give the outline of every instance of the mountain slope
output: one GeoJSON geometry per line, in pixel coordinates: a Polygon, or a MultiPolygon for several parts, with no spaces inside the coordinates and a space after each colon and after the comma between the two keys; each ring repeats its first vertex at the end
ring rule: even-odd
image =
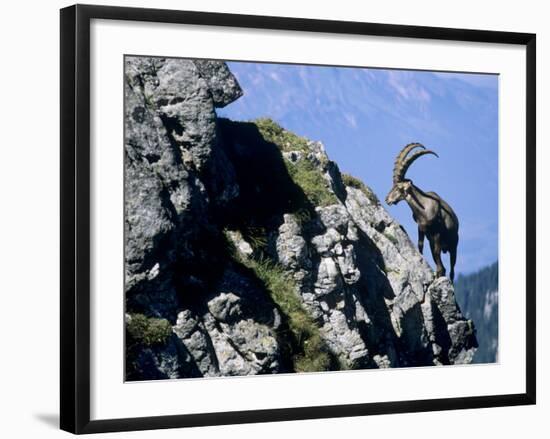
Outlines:
{"type": "Polygon", "coordinates": [[[337,165],[329,159],[322,144],[297,136],[267,119],[244,123],[217,118],[215,110],[242,96],[242,91],[224,62],[128,57],[126,61],[125,223],[126,243],[126,376],[128,380],[157,379],[470,363],[477,346],[473,322],[464,318],[456,303],[453,287],[447,278],[435,279],[432,270],[409,239],[403,228],[387,213],[368,186],[350,176],[341,175],[337,165]]]}
{"type": "Polygon", "coordinates": [[[460,275],[457,279],[455,285],[456,296],[463,312],[467,317],[473,319],[476,323],[477,338],[479,343],[479,347],[473,359],[473,363],[488,363],[498,361],[498,263],[495,263],[475,273],[467,275],[460,275]]]}

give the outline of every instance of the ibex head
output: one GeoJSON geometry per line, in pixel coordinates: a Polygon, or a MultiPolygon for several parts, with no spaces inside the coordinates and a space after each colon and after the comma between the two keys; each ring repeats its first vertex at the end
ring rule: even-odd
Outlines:
{"type": "Polygon", "coordinates": [[[418,158],[423,155],[432,154],[438,157],[436,153],[430,150],[426,150],[422,144],[418,143],[412,143],[405,146],[396,157],[393,173],[393,186],[386,197],[386,204],[391,205],[396,204],[405,199],[410,192],[412,187],[412,182],[405,178],[405,174],[412,163],[418,158]],[[407,157],[408,154],[416,148],[422,148],[422,150],[418,150],[407,157]]]}

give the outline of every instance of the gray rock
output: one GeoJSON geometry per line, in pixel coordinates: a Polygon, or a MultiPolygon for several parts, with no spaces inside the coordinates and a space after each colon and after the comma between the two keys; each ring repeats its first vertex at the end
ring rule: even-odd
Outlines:
{"type": "Polygon", "coordinates": [[[227,235],[234,245],[237,251],[244,257],[248,257],[252,256],[254,252],[252,246],[246,241],[242,237],[241,233],[233,231],[227,231],[227,235]]]}
{"type": "Polygon", "coordinates": [[[304,239],[301,234],[301,228],[293,214],[285,214],[283,217],[284,222],[279,228],[276,243],[278,262],[285,268],[296,270],[303,266],[307,266],[308,256],[309,252],[304,239]]]}
{"type": "Polygon", "coordinates": [[[180,312],[174,329],[175,333],[189,352],[201,372],[205,376],[248,375],[281,371],[280,348],[277,339],[277,329],[280,324],[280,316],[268,298],[244,276],[231,270],[227,270],[216,287],[212,298],[206,302],[207,311],[199,315],[188,309],[180,312]]]}
{"type": "Polygon", "coordinates": [[[194,60],[193,62],[198,69],[200,74],[207,82],[207,87],[211,94],[215,106],[220,108],[225,106],[239,98],[243,93],[237,81],[228,68],[226,64],[218,61],[204,60],[194,60]]]}
{"type": "MultiPolygon", "coordinates": [[[[219,153],[211,154],[217,142],[215,107],[239,97],[242,91],[224,63],[218,62],[200,63],[200,69],[192,60],[137,57],[127,57],[125,61],[126,136],[125,149],[125,224],[126,295],[130,306],[174,321],[177,313],[177,288],[173,286],[174,264],[182,265],[187,261],[196,261],[205,255],[197,243],[203,237],[212,233],[208,220],[208,193],[197,172],[210,162],[217,163],[218,180],[234,179],[231,168],[219,153]]],[[[225,185],[224,196],[229,199],[239,193],[237,185],[225,185]]]]}
{"type": "Polygon", "coordinates": [[[140,380],[174,379],[196,377],[202,376],[192,357],[180,340],[173,334],[164,345],[142,346],[138,348],[138,352],[127,358],[127,380],[131,381],[140,380]]]}
{"type": "Polygon", "coordinates": [[[173,328],[174,333],[190,353],[199,370],[203,376],[219,376],[219,367],[214,347],[210,335],[201,318],[189,310],[183,310],[178,315],[176,323],[173,328]]]}
{"type": "Polygon", "coordinates": [[[240,298],[232,293],[223,293],[223,292],[208,302],[207,306],[213,317],[218,321],[227,323],[233,321],[243,314],[240,308],[240,298]]]}
{"type": "Polygon", "coordinates": [[[211,320],[210,325],[210,334],[215,348],[220,370],[220,375],[224,376],[233,375],[238,376],[265,373],[274,373],[279,371],[279,347],[273,332],[267,326],[259,324],[251,319],[241,319],[233,325],[222,323],[217,325],[211,320]]]}

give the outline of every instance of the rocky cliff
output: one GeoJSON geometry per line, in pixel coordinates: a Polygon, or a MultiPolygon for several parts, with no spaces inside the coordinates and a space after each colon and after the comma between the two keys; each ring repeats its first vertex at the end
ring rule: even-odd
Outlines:
{"type": "Polygon", "coordinates": [[[224,62],[128,57],[125,61],[126,136],[125,141],[125,181],[126,377],[134,380],[455,364],[470,362],[477,346],[473,322],[464,318],[455,300],[453,287],[447,278],[436,278],[401,226],[392,219],[366,184],[348,175],[341,174],[336,163],[330,161],[321,143],[298,137],[267,119],[241,123],[216,117],[216,110],[239,98],[244,93],[224,62]]]}

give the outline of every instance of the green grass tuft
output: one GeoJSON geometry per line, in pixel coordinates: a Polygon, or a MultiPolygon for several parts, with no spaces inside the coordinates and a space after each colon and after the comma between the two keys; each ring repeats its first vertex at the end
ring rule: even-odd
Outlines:
{"type": "Polygon", "coordinates": [[[290,176],[295,183],[301,188],[311,203],[316,206],[326,206],[338,203],[338,200],[329,187],[329,183],[325,179],[320,169],[307,159],[302,159],[295,162],[285,161],[286,166],[290,176]]]}
{"type": "Polygon", "coordinates": [[[304,308],[296,291],[296,284],[290,275],[279,265],[265,258],[256,260],[252,259],[239,258],[239,262],[253,271],[258,278],[262,281],[271,297],[288,320],[288,326],[298,347],[292,356],[293,365],[296,372],[306,372],[330,370],[331,358],[319,332],[319,328],[304,308]]]}
{"type": "Polygon", "coordinates": [[[172,328],[170,323],[167,319],[153,318],[149,318],[142,314],[131,314],[126,326],[127,333],[130,339],[130,344],[142,344],[148,346],[158,345],[166,343],[172,332],[172,328]]]}
{"type": "MultiPolygon", "coordinates": [[[[294,183],[301,187],[306,196],[313,205],[318,206],[325,206],[339,202],[336,197],[329,187],[329,184],[323,177],[322,171],[319,166],[304,158],[294,162],[284,159],[288,172],[294,183]]],[[[256,126],[265,140],[274,144],[283,152],[298,151],[306,153],[310,151],[309,142],[308,140],[284,129],[270,118],[261,118],[253,121],[256,126]]]]}
{"type": "Polygon", "coordinates": [[[260,118],[253,121],[266,141],[276,144],[282,152],[295,151],[301,151],[305,152],[309,151],[308,140],[282,128],[282,127],[270,118],[260,118]]]}
{"type": "Polygon", "coordinates": [[[379,205],[380,203],[377,197],[371,189],[369,188],[358,178],[346,173],[342,173],[341,176],[343,182],[346,186],[361,190],[373,204],[379,205]]]}
{"type": "Polygon", "coordinates": [[[268,244],[268,240],[267,231],[265,227],[258,227],[248,226],[242,233],[242,237],[249,243],[254,251],[263,251],[267,249],[268,244]]]}

